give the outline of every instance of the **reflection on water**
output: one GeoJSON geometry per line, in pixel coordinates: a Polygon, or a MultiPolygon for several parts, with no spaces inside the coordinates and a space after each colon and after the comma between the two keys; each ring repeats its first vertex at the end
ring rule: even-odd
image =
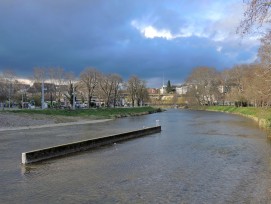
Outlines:
{"type": "Polygon", "coordinates": [[[270,143],[266,138],[265,133],[257,128],[256,124],[251,120],[236,116],[220,113],[212,113],[197,111],[170,110],[166,112],[139,117],[125,118],[101,124],[67,127],[63,128],[45,129],[41,132],[37,130],[29,130],[18,133],[10,132],[0,133],[1,151],[1,176],[0,181],[2,185],[0,192],[0,203],[11,203],[19,201],[23,203],[271,203],[270,143]],[[123,142],[57,159],[47,161],[33,165],[20,166],[20,156],[21,152],[53,145],[117,133],[154,125],[158,118],[162,126],[162,132],[152,135],[123,142]]]}

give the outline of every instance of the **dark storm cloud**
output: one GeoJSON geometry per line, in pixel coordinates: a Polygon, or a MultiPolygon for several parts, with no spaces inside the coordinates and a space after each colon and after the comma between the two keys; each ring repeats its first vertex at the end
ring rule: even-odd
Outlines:
{"type": "Polygon", "coordinates": [[[175,81],[183,81],[193,67],[202,65],[216,67],[220,69],[226,68],[243,61],[247,61],[254,56],[257,45],[251,46],[243,52],[244,45],[238,47],[236,41],[229,43],[227,34],[224,33],[223,27],[226,23],[215,24],[213,18],[217,19],[216,13],[202,13],[208,2],[208,8],[220,8],[217,3],[210,7],[214,1],[203,1],[199,4],[195,1],[173,1],[169,2],[152,0],[148,1],[116,0],[105,1],[101,0],[82,0],[78,1],[68,0],[1,0],[0,5],[0,71],[6,68],[12,68],[21,76],[31,75],[33,67],[39,66],[44,67],[59,66],[78,74],[87,66],[95,67],[106,73],[117,73],[126,78],[132,75],[136,75],[147,80],[164,76],[175,81]],[[156,32],[147,35],[145,30],[148,26],[156,32]],[[214,39],[222,36],[222,41],[214,39]],[[164,32],[171,37],[166,39],[164,32]],[[218,29],[223,31],[218,33],[218,29]]]}

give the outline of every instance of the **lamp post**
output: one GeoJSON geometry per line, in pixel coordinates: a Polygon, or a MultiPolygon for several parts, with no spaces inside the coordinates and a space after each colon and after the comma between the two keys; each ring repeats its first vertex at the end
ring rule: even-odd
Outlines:
{"type": "Polygon", "coordinates": [[[75,94],[74,83],[73,85],[73,94],[72,92],[73,98],[73,110],[75,110],[75,94]]]}
{"type": "Polygon", "coordinates": [[[22,110],[23,108],[23,90],[22,92],[22,102],[21,100],[22,110]]]}
{"type": "Polygon", "coordinates": [[[8,102],[9,100],[8,104],[9,102],[9,108],[10,110],[10,106],[11,92],[11,85],[12,85],[10,81],[9,88],[9,97],[8,102]]]}
{"type": "Polygon", "coordinates": [[[21,91],[22,95],[22,101],[21,102],[22,108],[23,110],[23,105],[24,101],[23,96],[25,92],[26,94],[26,89],[22,89],[21,91]]]}
{"type": "Polygon", "coordinates": [[[44,99],[44,91],[48,90],[46,89],[48,88],[44,88],[44,80],[42,80],[42,97],[41,102],[42,110],[46,109],[45,108],[44,99]]]}
{"type": "Polygon", "coordinates": [[[44,108],[44,80],[42,80],[42,96],[41,101],[42,111],[44,108]]]}

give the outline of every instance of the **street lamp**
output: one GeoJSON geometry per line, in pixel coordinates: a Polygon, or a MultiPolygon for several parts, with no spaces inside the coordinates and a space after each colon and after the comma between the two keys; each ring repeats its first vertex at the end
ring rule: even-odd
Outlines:
{"type": "Polygon", "coordinates": [[[44,80],[42,80],[42,97],[41,101],[42,109],[43,111],[45,109],[44,98],[44,91],[48,90],[46,89],[48,88],[44,88],[44,80]]]}
{"type": "Polygon", "coordinates": [[[11,89],[12,83],[10,81],[9,88],[9,100],[8,98],[9,104],[9,108],[10,110],[10,105],[11,93],[11,89]]]}
{"type": "Polygon", "coordinates": [[[75,110],[75,96],[76,92],[75,94],[74,83],[73,85],[73,94],[72,92],[73,98],[73,110],[75,110]]]}
{"type": "Polygon", "coordinates": [[[24,101],[23,96],[26,92],[26,89],[21,89],[21,91],[20,91],[22,94],[22,98],[21,102],[22,108],[23,110],[23,105],[24,101]]]}

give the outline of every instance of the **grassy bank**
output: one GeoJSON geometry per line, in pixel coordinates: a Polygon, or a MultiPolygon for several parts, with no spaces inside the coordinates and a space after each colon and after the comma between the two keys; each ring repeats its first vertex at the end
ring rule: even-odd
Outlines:
{"type": "Polygon", "coordinates": [[[108,108],[90,109],[86,109],[66,110],[51,109],[41,110],[31,110],[27,109],[19,110],[11,110],[8,112],[18,113],[18,114],[22,113],[33,114],[42,114],[54,116],[63,116],[84,117],[89,117],[97,119],[102,118],[116,118],[130,116],[135,116],[140,115],[149,114],[157,112],[161,112],[161,108],[147,107],[139,107],[135,108],[108,108]]]}
{"type": "Polygon", "coordinates": [[[225,106],[201,106],[197,107],[192,107],[191,109],[203,110],[210,111],[215,111],[224,112],[241,115],[247,117],[251,118],[259,123],[260,126],[266,128],[271,128],[271,109],[269,108],[265,108],[247,107],[243,107],[225,106]]]}

